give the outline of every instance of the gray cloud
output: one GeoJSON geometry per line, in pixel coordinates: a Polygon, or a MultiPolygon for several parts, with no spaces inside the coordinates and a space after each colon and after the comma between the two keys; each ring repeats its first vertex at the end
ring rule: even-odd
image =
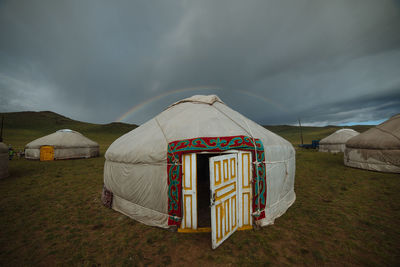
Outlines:
{"type": "Polygon", "coordinates": [[[400,100],[400,90],[398,89],[390,91],[385,94],[373,93],[359,98],[358,101],[350,100],[344,101],[340,103],[334,103],[326,105],[317,105],[303,112],[304,118],[307,125],[326,125],[330,124],[333,125],[344,124],[356,121],[360,122],[373,121],[378,120],[399,112],[400,100]]]}
{"type": "Polygon", "coordinates": [[[400,1],[351,0],[331,1],[310,0],[292,1],[142,1],[2,1],[0,4],[0,111],[39,110],[51,110],[79,120],[103,123],[115,120],[131,108],[139,105],[136,112],[126,118],[126,122],[143,123],[178,99],[195,94],[218,94],[228,105],[261,124],[294,123],[299,116],[309,123],[326,124],[383,119],[400,112],[399,98],[400,86],[400,1]],[[172,92],[184,88],[196,88],[191,90],[172,92]],[[218,90],[205,90],[207,86],[218,90]]]}

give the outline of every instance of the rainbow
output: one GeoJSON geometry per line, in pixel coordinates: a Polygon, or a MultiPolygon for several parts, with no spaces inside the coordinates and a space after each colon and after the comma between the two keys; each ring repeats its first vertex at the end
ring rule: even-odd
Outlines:
{"type": "Polygon", "coordinates": [[[260,95],[250,92],[242,90],[232,90],[239,93],[252,97],[256,98],[264,102],[273,106],[281,111],[286,112],[287,112],[287,109],[281,105],[277,103],[272,100],[260,95]]]}
{"type": "Polygon", "coordinates": [[[136,105],[131,108],[126,112],[116,119],[116,122],[120,122],[138,110],[147,105],[157,100],[165,97],[171,95],[184,92],[200,90],[223,90],[220,88],[211,86],[207,87],[203,86],[198,86],[200,87],[195,87],[180,89],[175,90],[171,91],[155,96],[144,101],[139,104],[136,105]]]}
{"type": "MultiPolygon", "coordinates": [[[[218,87],[211,86],[205,87],[207,86],[200,86],[198,87],[194,87],[174,90],[157,95],[142,102],[134,106],[120,116],[114,121],[118,122],[122,121],[131,115],[145,106],[157,100],[165,97],[171,95],[179,93],[191,91],[206,90],[225,90],[218,87]]],[[[242,90],[233,89],[229,92],[234,92],[246,95],[255,98],[273,106],[281,111],[286,112],[286,109],[282,106],[271,100],[263,96],[246,91],[242,90]]]]}

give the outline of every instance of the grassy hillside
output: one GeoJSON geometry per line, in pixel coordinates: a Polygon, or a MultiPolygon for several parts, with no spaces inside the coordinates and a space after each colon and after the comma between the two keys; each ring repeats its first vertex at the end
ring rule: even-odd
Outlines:
{"type": "MultiPolygon", "coordinates": [[[[398,266],[400,262],[400,190],[399,175],[373,172],[345,167],[343,163],[343,154],[330,154],[296,148],[295,204],[273,224],[258,231],[253,230],[236,232],[215,251],[211,250],[211,237],[209,233],[195,234],[182,234],[144,225],[102,205],[100,199],[103,183],[104,157],[78,160],[65,160],[46,162],[17,159],[9,162],[10,177],[0,180],[0,266],[24,266],[28,265],[51,266],[57,265],[110,266],[167,266],[204,266],[229,265],[250,266],[269,265],[280,266],[284,265],[341,266],[345,265],[370,266],[398,266]]],[[[48,112],[9,114],[5,129],[5,141],[22,147],[35,138],[62,128],[70,128],[80,131],[101,144],[103,152],[115,139],[136,126],[123,124],[98,125],[79,122],[48,112]]],[[[304,127],[305,142],[321,138],[338,129],[338,127],[304,127]]],[[[298,128],[291,126],[267,126],[271,130],[295,143],[300,143],[297,134],[298,128]]],[[[369,127],[360,127],[361,131],[369,127]]]]}
{"type": "Polygon", "coordinates": [[[12,144],[15,149],[22,150],[26,144],[37,138],[50,134],[61,129],[71,129],[79,132],[91,139],[99,143],[100,147],[100,152],[104,153],[106,149],[115,139],[137,127],[136,125],[115,122],[107,124],[95,124],[77,121],[71,119],[50,111],[44,111],[40,112],[22,112],[0,113],[0,118],[4,116],[3,137],[3,142],[7,144],[12,144]]]}

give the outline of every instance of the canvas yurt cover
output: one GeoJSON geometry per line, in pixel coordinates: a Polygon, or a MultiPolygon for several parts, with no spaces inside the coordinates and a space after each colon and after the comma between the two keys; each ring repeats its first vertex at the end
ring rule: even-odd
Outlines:
{"type": "Polygon", "coordinates": [[[9,176],[8,167],[9,156],[8,151],[8,147],[4,143],[0,142],[0,179],[3,178],[7,177],[9,176]]]}
{"type": "Polygon", "coordinates": [[[104,184],[102,199],[104,204],[136,220],[148,225],[185,231],[197,231],[210,225],[213,249],[239,228],[251,227],[255,225],[263,226],[271,224],[289,208],[295,200],[294,184],[295,168],[295,150],[290,143],[228,107],[215,95],[196,95],[173,104],[154,118],[114,141],[105,153],[104,184]]]}
{"type": "Polygon", "coordinates": [[[358,132],[352,129],[341,129],[319,141],[319,151],[322,152],[328,152],[333,153],[344,152],[345,148],[345,143],[351,138],[359,134],[358,132]]]}
{"type": "Polygon", "coordinates": [[[370,170],[386,172],[400,173],[400,114],[398,114],[381,124],[373,128],[372,128],[361,134],[348,140],[344,155],[344,164],[348,166],[370,170]]]}
{"type": "Polygon", "coordinates": [[[65,159],[84,158],[97,157],[99,154],[99,144],[89,139],[78,132],[68,129],[63,129],[49,135],[37,139],[29,143],[25,147],[25,158],[30,159],[39,159],[44,161],[49,160],[65,159]]]}

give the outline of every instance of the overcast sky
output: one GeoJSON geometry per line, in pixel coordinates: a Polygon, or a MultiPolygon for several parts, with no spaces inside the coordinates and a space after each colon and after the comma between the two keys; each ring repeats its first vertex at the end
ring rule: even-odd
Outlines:
{"type": "Polygon", "coordinates": [[[343,124],[351,122],[380,121],[400,112],[400,0],[275,0],[245,1],[241,0],[179,1],[130,1],[71,0],[65,1],[0,0],[0,112],[50,110],[77,120],[98,123],[107,123],[121,119],[125,122],[140,124],[150,119],[174,101],[196,94],[216,94],[229,106],[260,124],[294,124],[298,117],[310,125],[343,124]]]}

